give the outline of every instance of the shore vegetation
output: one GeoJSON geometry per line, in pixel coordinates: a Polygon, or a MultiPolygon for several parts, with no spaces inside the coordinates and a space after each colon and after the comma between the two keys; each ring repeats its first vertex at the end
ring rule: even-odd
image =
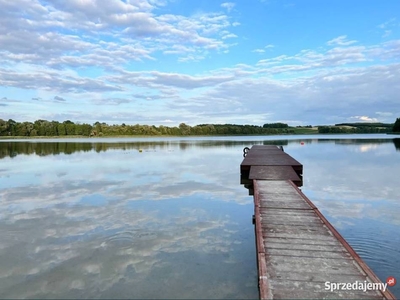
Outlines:
{"type": "Polygon", "coordinates": [[[11,138],[70,137],[107,137],[130,136],[202,136],[225,135],[282,135],[297,134],[362,133],[383,133],[400,132],[400,119],[398,118],[395,124],[377,123],[348,123],[336,124],[333,126],[290,126],[284,123],[268,123],[261,125],[215,124],[201,124],[193,126],[182,123],[177,126],[167,126],[143,125],[137,124],[133,125],[121,124],[109,124],[102,122],[96,122],[93,124],[74,122],[67,120],[63,122],[43,120],[37,120],[33,122],[18,122],[11,119],[7,121],[0,119],[0,138],[11,138]]]}

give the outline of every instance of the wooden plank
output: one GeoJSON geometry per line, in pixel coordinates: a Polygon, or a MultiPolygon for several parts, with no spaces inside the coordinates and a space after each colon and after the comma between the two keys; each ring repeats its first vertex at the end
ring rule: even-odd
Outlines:
{"type": "Polygon", "coordinates": [[[305,270],[309,271],[313,271],[316,276],[323,276],[320,274],[325,273],[342,274],[342,273],[351,275],[354,274],[362,274],[358,268],[354,265],[354,260],[348,259],[315,258],[313,257],[295,257],[285,256],[271,255],[267,255],[267,269],[269,268],[277,270],[281,272],[301,272],[305,270]]]}
{"type": "Polygon", "coordinates": [[[275,209],[273,210],[263,209],[260,213],[262,214],[262,218],[267,220],[271,224],[289,224],[298,225],[312,223],[323,224],[323,222],[317,217],[313,211],[304,210],[304,211],[283,209],[275,209]],[[274,215],[275,210],[278,212],[274,215]],[[297,211],[297,214],[292,213],[297,211]],[[282,210],[285,212],[282,214],[282,210]]]}
{"type": "Polygon", "coordinates": [[[262,166],[302,166],[299,162],[294,159],[290,157],[285,155],[278,154],[276,155],[263,155],[251,157],[252,156],[246,156],[245,158],[241,164],[243,166],[251,166],[255,165],[262,166]]]}
{"type": "Polygon", "coordinates": [[[303,270],[300,272],[294,271],[288,272],[284,272],[279,270],[273,270],[269,267],[268,272],[271,278],[275,278],[275,280],[281,280],[283,281],[288,280],[297,281],[314,282],[325,283],[327,277],[330,282],[342,282],[368,281],[367,276],[364,274],[359,273],[349,274],[342,274],[344,273],[336,274],[328,271],[315,273],[314,270],[303,270]]]}
{"type": "Polygon", "coordinates": [[[262,201],[266,203],[270,201],[274,201],[287,202],[291,201],[298,202],[303,202],[307,204],[309,206],[307,202],[302,198],[300,194],[296,193],[276,193],[260,192],[258,189],[257,192],[259,195],[260,199],[262,199],[262,201]]]}
{"type": "Polygon", "coordinates": [[[307,249],[297,249],[275,248],[271,248],[269,243],[266,241],[265,246],[267,255],[276,256],[280,256],[301,257],[318,258],[341,259],[352,259],[351,255],[345,251],[331,251],[327,250],[323,251],[317,251],[314,249],[307,248],[307,249]]]}
{"type": "Polygon", "coordinates": [[[274,245],[274,243],[289,245],[291,245],[286,247],[288,247],[293,246],[291,247],[296,247],[304,245],[305,247],[309,247],[311,248],[317,246],[322,246],[333,247],[338,245],[341,247],[340,243],[332,236],[331,236],[327,239],[322,239],[326,235],[320,236],[322,237],[317,236],[315,238],[311,236],[308,238],[305,236],[300,237],[296,236],[297,237],[290,236],[290,237],[273,234],[275,235],[272,235],[268,234],[268,245],[274,245]]]}
{"type": "Polygon", "coordinates": [[[264,223],[263,225],[262,223],[263,229],[263,237],[265,232],[266,236],[268,235],[266,234],[281,234],[281,233],[289,235],[298,235],[300,236],[305,234],[318,235],[327,235],[327,231],[326,228],[315,226],[271,226],[268,224],[264,223]]]}
{"type": "Polygon", "coordinates": [[[264,203],[263,206],[263,207],[271,209],[280,209],[284,208],[289,209],[310,210],[311,208],[305,203],[299,203],[295,201],[290,202],[276,201],[269,201],[268,203],[264,203]]]}
{"type": "Polygon", "coordinates": [[[251,166],[292,166],[294,170],[300,174],[302,174],[302,165],[296,160],[286,153],[280,150],[278,147],[274,146],[263,148],[264,146],[255,147],[253,146],[246,156],[242,162],[240,166],[241,174],[245,174],[249,172],[251,166]]]}
{"type": "Polygon", "coordinates": [[[273,299],[308,299],[310,298],[325,299],[382,299],[382,295],[378,292],[374,291],[365,291],[367,292],[359,291],[336,291],[330,292],[329,290],[325,290],[325,287],[323,283],[319,283],[300,281],[279,281],[271,280],[270,285],[271,285],[272,295],[273,299]],[[291,288],[295,285],[296,289],[291,288]],[[311,296],[313,295],[319,295],[317,296],[311,296]]]}
{"type": "Polygon", "coordinates": [[[298,194],[298,192],[294,187],[289,185],[286,181],[275,181],[261,180],[257,180],[258,188],[259,186],[258,192],[264,194],[272,193],[283,194],[298,194]]]}
{"type": "MultiPolygon", "coordinates": [[[[334,236],[333,235],[329,235],[329,236],[324,233],[322,234],[318,234],[314,232],[301,232],[297,233],[296,238],[302,240],[317,240],[319,244],[320,243],[322,243],[331,242],[329,241],[335,242],[336,240],[334,236]]],[[[293,233],[289,232],[271,232],[265,231],[264,233],[263,231],[263,236],[269,238],[279,238],[294,239],[294,237],[293,233]]]]}
{"type": "Polygon", "coordinates": [[[253,179],[276,180],[284,180],[301,181],[300,177],[296,173],[291,166],[251,166],[250,170],[249,179],[253,179]]]}
{"type": "Polygon", "coordinates": [[[289,226],[287,225],[294,226],[300,226],[311,225],[319,227],[319,226],[323,224],[322,221],[316,218],[312,218],[304,220],[300,219],[295,219],[287,220],[280,218],[271,218],[270,215],[265,215],[262,211],[261,213],[261,218],[267,222],[272,226],[273,225],[278,225],[282,226],[284,225],[289,226]]]}
{"type": "Polygon", "coordinates": [[[269,239],[268,240],[268,244],[264,246],[269,248],[267,249],[273,249],[300,250],[308,250],[318,252],[322,251],[322,252],[326,251],[327,252],[343,252],[347,253],[347,251],[339,244],[341,243],[326,244],[322,244],[310,243],[306,241],[301,240],[297,243],[295,243],[293,239],[289,242],[275,241],[271,238],[269,239]]]}
{"type": "Polygon", "coordinates": [[[279,151],[283,152],[278,146],[274,145],[253,145],[251,148],[251,150],[279,150],[279,151]]]}
{"type": "MultiPolygon", "coordinates": [[[[291,280],[295,281],[316,282],[323,283],[327,282],[344,283],[353,283],[356,281],[362,281],[360,282],[369,281],[367,275],[354,271],[349,274],[346,273],[346,269],[344,272],[339,270],[330,270],[318,268],[317,266],[311,265],[309,269],[298,271],[300,270],[284,271],[277,268],[273,268],[267,265],[268,275],[271,281],[273,280],[280,281],[291,280]]],[[[308,298],[318,298],[316,294],[314,297],[305,297],[308,298]]]]}

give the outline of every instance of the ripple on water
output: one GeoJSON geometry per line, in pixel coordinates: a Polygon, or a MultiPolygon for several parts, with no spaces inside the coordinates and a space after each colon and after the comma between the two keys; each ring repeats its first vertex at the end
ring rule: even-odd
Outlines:
{"type": "Polygon", "coordinates": [[[154,232],[142,230],[135,230],[133,231],[124,231],[118,232],[112,235],[107,237],[103,243],[101,245],[104,247],[111,246],[121,248],[129,248],[133,246],[139,241],[151,240],[155,238],[156,237],[156,233],[154,232]]]}
{"type": "Polygon", "coordinates": [[[393,262],[398,260],[400,256],[400,249],[395,246],[396,242],[392,240],[387,238],[387,236],[383,236],[376,234],[372,234],[369,232],[359,232],[357,236],[352,236],[347,239],[350,244],[357,253],[365,260],[370,264],[375,264],[380,265],[382,269],[390,270],[393,266],[393,262]]]}

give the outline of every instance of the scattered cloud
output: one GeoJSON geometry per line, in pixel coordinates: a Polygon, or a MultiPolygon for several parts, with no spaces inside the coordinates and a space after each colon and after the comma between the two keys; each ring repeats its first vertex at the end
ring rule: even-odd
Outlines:
{"type": "Polygon", "coordinates": [[[59,96],[55,96],[54,99],[56,101],[60,102],[64,102],[67,101],[63,98],[59,96]]]}
{"type": "Polygon", "coordinates": [[[346,46],[356,43],[358,42],[354,40],[347,40],[347,35],[342,35],[327,42],[327,45],[331,45],[346,46]]]}
{"type": "Polygon", "coordinates": [[[391,18],[391,19],[377,26],[378,28],[383,29],[388,29],[386,28],[391,27],[395,25],[396,25],[396,18],[391,18]]]}
{"type": "MultiPolygon", "coordinates": [[[[14,168],[4,160],[2,166],[10,177],[3,179],[12,184],[0,190],[0,197],[4,203],[0,212],[5,217],[1,219],[2,230],[11,233],[2,235],[2,257],[10,262],[10,268],[1,268],[0,277],[17,282],[17,285],[5,285],[1,292],[5,298],[43,298],[45,294],[60,297],[79,291],[95,298],[100,294],[129,297],[134,286],[137,295],[149,295],[153,285],[146,279],[169,273],[171,264],[176,263],[176,255],[192,260],[194,254],[201,262],[216,259],[222,268],[235,266],[243,268],[233,254],[240,249],[234,246],[237,241],[237,230],[243,233],[251,233],[252,226],[241,226],[244,221],[234,218],[234,210],[222,212],[214,209],[230,202],[228,208],[243,205],[247,208],[252,205],[251,199],[235,181],[236,172],[226,172],[220,168],[211,171],[207,166],[229,166],[236,153],[229,155],[222,149],[210,148],[210,155],[204,155],[208,163],[199,162],[198,155],[191,151],[176,151],[188,145],[179,143],[162,142],[155,144],[141,143],[135,145],[129,142],[123,147],[112,145],[105,147],[113,151],[86,151],[74,159],[60,159],[60,155],[41,156],[42,163],[25,164],[24,170],[14,168]],[[59,274],[67,284],[53,285],[48,284],[49,275],[59,274]],[[14,180],[21,177],[31,178],[34,174],[40,178],[39,182],[27,185],[25,180],[14,180]],[[29,275],[33,280],[18,282],[17,277],[29,275]],[[172,168],[177,159],[186,162],[172,168]],[[152,155],[151,163],[141,155],[152,155]],[[201,199],[205,205],[198,205],[196,199],[201,199]],[[142,154],[137,153],[138,146],[144,150],[142,154]],[[146,154],[146,150],[158,151],[146,154]],[[104,159],[99,165],[99,157],[104,159]],[[170,210],[166,216],[165,209],[170,210]],[[72,282],[75,288],[70,289],[72,282]]],[[[224,285],[218,298],[227,298],[234,291],[237,296],[240,288],[233,289],[224,285]]],[[[203,283],[212,288],[208,298],[215,296],[215,280],[211,279],[203,283]]],[[[176,275],[185,281],[187,272],[178,266],[176,275]]],[[[159,287],[169,292],[171,288],[171,280],[159,287]]],[[[182,297],[182,290],[177,288],[177,294],[169,294],[169,298],[182,297]]],[[[161,296],[158,288],[153,298],[161,296]]],[[[42,150],[36,148],[38,156],[42,150]]],[[[203,268],[200,272],[209,272],[203,268]]],[[[199,289],[199,295],[205,292],[199,289]]],[[[199,270],[194,270],[195,277],[199,270]]]]}
{"type": "MultiPolygon", "coordinates": [[[[400,109],[395,100],[399,90],[400,40],[395,38],[396,19],[391,19],[376,28],[392,32],[383,42],[366,41],[362,34],[350,38],[342,33],[344,28],[333,29],[332,38],[324,37],[310,46],[305,43],[290,43],[276,38],[281,32],[279,28],[270,29],[271,35],[261,40],[246,14],[246,7],[236,1],[213,5],[203,2],[175,12],[172,1],[131,1],[111,0],[107,3],[99,0],[88,1],[0,0],[0,42],[3,46],[0,51],[0,87],[2,94],[16,102],[2,109],[7,117],[22,121],[48,117],[65,118],[85,122],[94,117],[77,108],[82,106],[99,111],[99,116],[110,122],[129,122],[129,111],[134,111],[136,119],[145,123],[174,120],[179,124],[179,117],[194,123],[217,122],[262,122],[263,117],[309,124],[331,118],[333,123],[347,120],[355,114],[385,121],[392,116],[376,114],[376,111],[392,111],[395,115],[400,109]],[[263,55],[243,55],[251,51],[263,55]],[[289,111],[289,107],[295,107],[297,114],[289,111]]],[[[284,5],[269,0],[269,6],[285,10],[284,5]]],[[[258,22],[262,16],[252,13],[251,18],[258,22]]],[[[266,7],[258,3],[260,10],[266,7]]]]}
{"type": "Polygon", "coordinates": [[[221,7],[225,8],[229,12],[235,7],[235,3],[231,2],[225,2],[221,4],[221,7]]]}
{"type": "Polygon", "coordinates": [[[104,80],[88,78],[68,74],[68,72],[61,72],[50,69],[39,70],[39,67],[35,71],[27,72],[20,72],[17,70],[13,70],[0,68],[0,85],[25,89],[40,90],[50,90],[65,93],[79,93],[85,91],[101,92],[108,91],[122,91],[121,87],[114,85],[107,84],[104,80]]]}
{"type": "Polygon", "coordinates": [[[252,50],[252,52],[259,53],[265,53],[266,51],[266,49],[271,49],[275,47],[274,45],[270,44],[267,45],[263,48],[259,48],[252,50]]]}
{"type": "Polygon", "coordinates": [[[222,37],[223,40],[230,38],[235,38],[239,37],[235,34],[231,33],[224,35],[222,37]]]}
{"type": "Polygon", "coordinates": [[[129,103],[131,102],[131,100],[123,98],[103,98],[101,99],[97,99],[93,100],[93,104],[94,103],[97,105],[117,105],[129,103]]]}
{"type": "Polygon", "coordinates": [[[354,117],[350,117],[350,118],[358,121],[367,122],[378,122],[378,119],[369,117],[367,116],[352,116],[354,117]]]}
{"type": "Polygon", "coordinates": [[[391,19],[377,26],[377,28],[383,32],[382,34],[382,38],[387,38],[393,34],[393,30],[400,26],[400,22],[398,22],[397,23],[396,18],[391,18],[391,19]]]}
{"type": "MultiPolygon", "coordinates": [[[[97,0],[87,2],[71,1],[73,2],[54,1],[50,4],[43,4],[39,1],[31,2],[23,0],[16,0],[11,4],[1,0],[2,9],[2,26],[7,29],[7,34],[0,34],[0,42],[3,46],[0,52],[0,62],[10,61],[43,64],[53,68],[70,67],[95,66],[103,68],[112,68],[116,62],[120,65],[131,61],[154,60],[152,54],[160,51],[164,51],[174,45],[183,44],[189,52],[204,53],[211,50],[222,50],[230,47],[218,37],[219,32],[223,30],[227,32],[226,37],[233,37],[229,31],[230,23],[227,16],[221,13],[202,13],[188,17],[181,15],[157,15],[152,12],[157,8],[156,2],[142,1],[126,2],[115,0],[105,2],[97,0]],[[24,7],[28,17],[22,14],[19,22],[15,22],[15,15],[20,14],[19,7],[24,7]],[[57,27],[57,31],[52,30],[57,27]]],[[[234,4],[227,2],[222,5],[230,11],[234,4]]]]}

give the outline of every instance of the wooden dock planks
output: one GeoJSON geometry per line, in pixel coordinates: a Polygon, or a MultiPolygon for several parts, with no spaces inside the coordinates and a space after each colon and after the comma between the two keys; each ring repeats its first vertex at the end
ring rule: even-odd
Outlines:
{"type": "Polygon", "coordinates": [[[255,225],[260,295],[260,299],[311,298],[316,299],[329,298],[338,299],[343,298],[396,299],[389,291],[343,291],[339,290],[333,291],[326,290],[325,282],[343,283],[366,282],[381,283],[377,277],[312,203],[298,188],[302,182],[302,165],[275,146],[253,146],[241,164],[241,175],[253,182],[255,213],[255,225]]]}

